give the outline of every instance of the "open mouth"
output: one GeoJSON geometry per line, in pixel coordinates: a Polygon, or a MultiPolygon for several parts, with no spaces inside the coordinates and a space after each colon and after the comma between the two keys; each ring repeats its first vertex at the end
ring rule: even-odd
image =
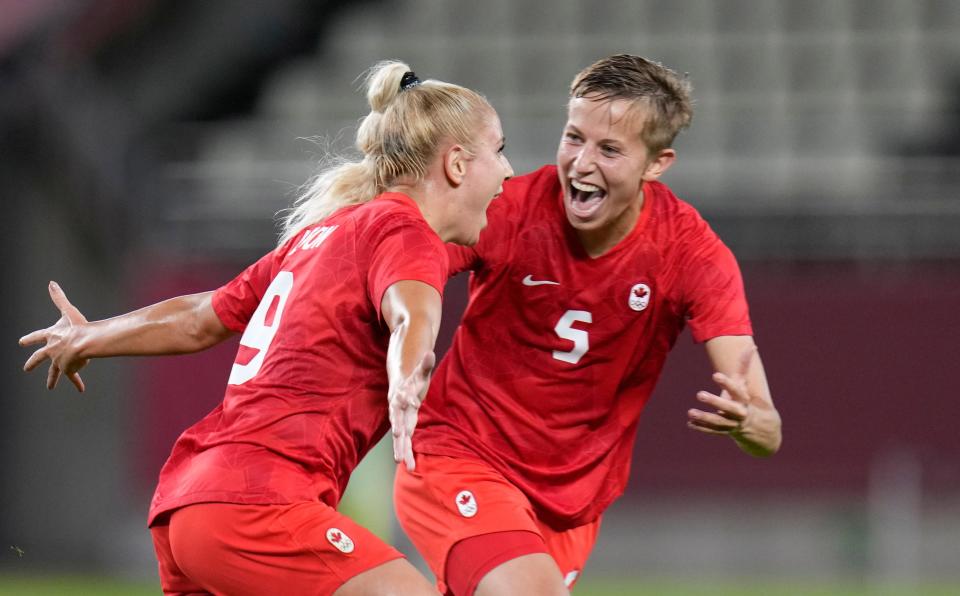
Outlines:
{"type": "Polygon", "coordinates": [[[594,214],[599,208],[606,196],[606,191],[597,186],[590,184],[570,179],[568,192],[570,199],[570,208],[573,214],[581,218],[587,218],[594,214]]]}

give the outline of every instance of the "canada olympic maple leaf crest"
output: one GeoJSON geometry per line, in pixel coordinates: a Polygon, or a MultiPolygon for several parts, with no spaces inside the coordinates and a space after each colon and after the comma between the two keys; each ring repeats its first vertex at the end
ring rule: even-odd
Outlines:
{"type": "Polygon", "coordinates": [[[628,304],[630,308],[636,311],[642,311],[648,306],[651,295],[650,287],[646,284],[642,283],[638,283],[631,288],[628,300],[628,304]]]}
{"type": "Polygon", "coordinates": [[[478,510],[478,506],[474,495],[469,490],[461,490],[456,496],[455,502],[458,509],[462,516],[469,518],[475,516],[478,510]]]}
{"type": "Polygon", "coordinates": [[[355,546],[353,541],[341,530],[337,528],[329,528],[326,533],[327,540],[336,548],[342,552],[348,554],[354,551],[355,546]]]}

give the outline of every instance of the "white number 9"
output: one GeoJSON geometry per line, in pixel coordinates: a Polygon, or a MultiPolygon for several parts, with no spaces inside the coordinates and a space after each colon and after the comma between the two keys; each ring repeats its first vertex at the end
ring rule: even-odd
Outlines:
{"type": "Polygon", "coordinates": [[[293,287],[293,273],[286,271],[280,271],[268,287],[256,310],[249,321],[240,341],[241,345],[258,350],[257,354],[246,364],[234,363],[229,377],[228,384],[235,385],[243,384],[253,378],[259,371],[263,363],[269,347],[279,327],[285,304],[293,287]],[[278,300],[271,323],[267,325],[266,318],[275,299],[278,300]]]}

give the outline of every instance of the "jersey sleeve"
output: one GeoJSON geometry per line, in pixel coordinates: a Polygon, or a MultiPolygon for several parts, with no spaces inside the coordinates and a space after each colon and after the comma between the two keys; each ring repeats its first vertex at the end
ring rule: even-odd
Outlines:
{"type": "Polygon", "coordinates": [[[452,277],[466,270],[472,270],[478,267],[481,260],[475,247],[464,246],[451,243],[447,243],[446,245],[449,263],[449,276],[452,277]]]}
{"type": "Polygon", "coordinates": [[[749,335],[753,334],[740,268],[732,252],[702,219],[698,217],[684,251],[687,261],[683,267],[685,274],[682,278],[681,285],[685,308],[685,315],[695,341],[699,343],[723,335],[749,335]]]}
{"type": "Polygon", "coordinates": [[[367,286],[369,297],[379,316],[384,293],[393,284],[402,280],[411,280],[423,282],[435,288],[442,297],[448,275],[448,257],[444,245],[432,230],[423,221],[410,217],[395,217],[391,223],[379,230],[372,239],[370,264],[367,274],[367,286]]]}
{"type": "Polygon", "coordinates": [[[228,328],[236,332],[243,332],[257,307],[272,279],[274,271],[274,266],[278,260],[278,249],[267,254],[251,265],[235,278],[215,291],[212,297],[212,307],[223,324],[228,328]]]}

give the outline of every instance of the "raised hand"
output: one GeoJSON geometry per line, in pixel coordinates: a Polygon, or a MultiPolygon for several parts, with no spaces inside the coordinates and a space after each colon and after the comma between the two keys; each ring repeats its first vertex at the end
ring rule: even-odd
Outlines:
{"type": "Polygon", "coordinates": [[[29,357],[24,366],[24,371],[29,372],[49,358],[50,364],[47,379],[47,389],[55,388],[61,375],[65,375],[79,391],[84,392],[85,386],[78,371],[88,363],[88,359],[80,358],[78,354],[78,329],[87,323],[87,320],[78,309],[71,304],[58,284],[51,280],[48,289],[51,299],[61,314],[61,318],[53,325],[45,329],[38,330],[21,337],[19,343],[22,347],[43,342],[44,346],[38,349],[29,357]]]}
{"type": "Polygon", "coordinates": [[[688,412],[688,427],[709,434],[738,436],[748,426],[752,414],[751,399],[747,385],[747,376],[757,348],[752,346],[740,354],[735,372],[731,376],[717,371],[712,377],[722,390],[719,395],[705,391],[697,392],[697,399],[706,406],[713,408],[712,412],[692,408],[688,412]]]}
{"type": "Polygon", "coordinates": [[[429,350],[407,378],[403,379],[396,387],[391,387],[388,395],[389,411],[393,442],[394,461],[398,463],[404,462],[409,471],[413,471],[415,467],[412,445],[412,438],[417,422],[419,409],[428,388],[431,374],[435,364],[435,354],[429,350]]]}

